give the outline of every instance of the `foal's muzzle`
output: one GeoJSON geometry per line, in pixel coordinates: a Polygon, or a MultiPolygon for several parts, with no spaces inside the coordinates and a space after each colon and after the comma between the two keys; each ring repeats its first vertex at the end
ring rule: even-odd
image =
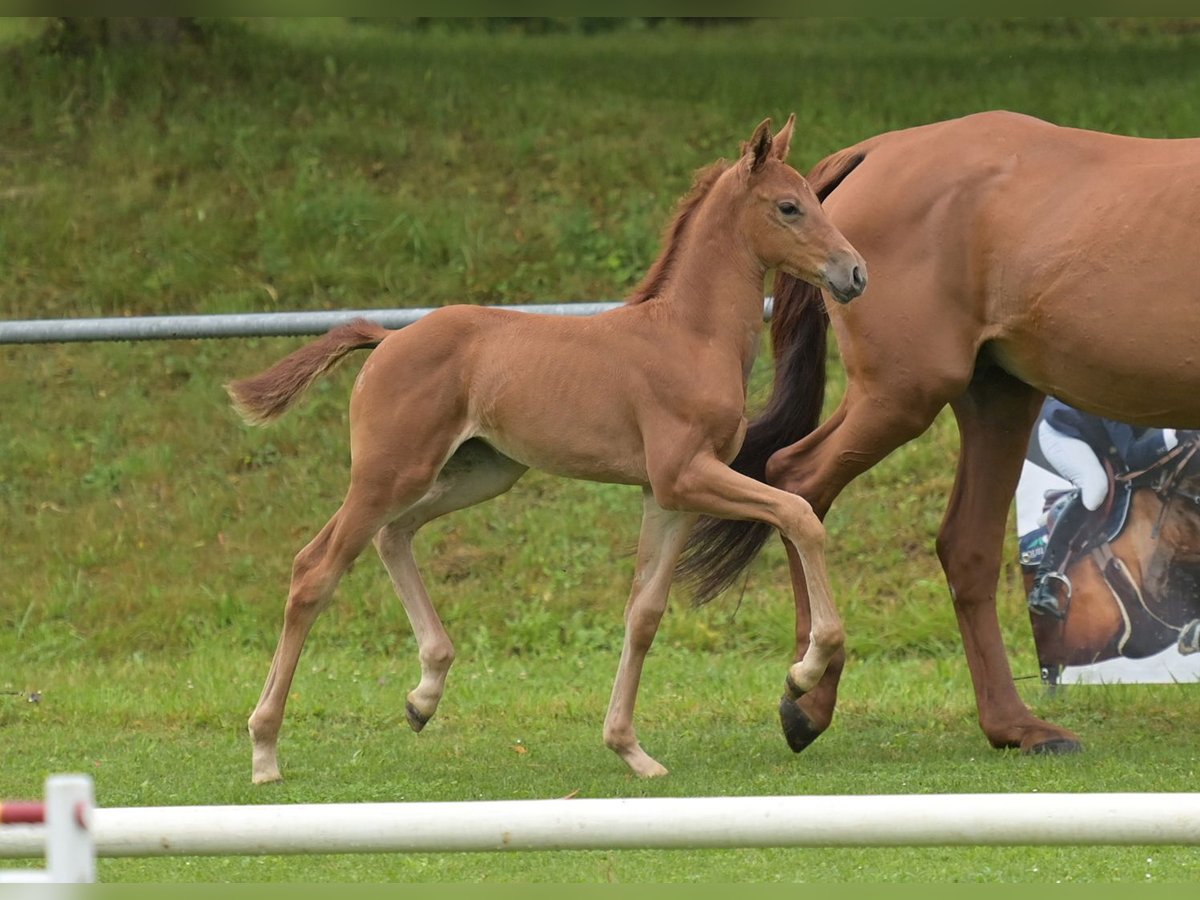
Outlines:
{"type": "Polygon", "coordinates": [[[846,254],[829,262],[821,272],[827,288],[839,303],[847,303],[863,293],[867,285],[867,275],[865,262],[856,255],[846,254]]]}

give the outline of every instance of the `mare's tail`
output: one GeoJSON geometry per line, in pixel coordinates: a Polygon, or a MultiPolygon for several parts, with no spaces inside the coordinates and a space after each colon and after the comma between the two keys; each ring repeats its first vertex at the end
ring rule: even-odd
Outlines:
{"type": "MultiPolygon", "coordinates": [[[[765,482],[767,461],[775,451],[804,437],[818,425],[825,395],[826,330],[828,318],[819,289],[784,273],[776,274],[771,331],[776,360],[773,392],[764,411],[750,423],[742,447],[731,466],[734,470],[765,482]]],[[[759,553],[774,529],[763,522],[702,517],[691,535],[676,570],[677,578],[691,587],[696,604],[708,602],[734,583],[759,553]]]]}
{"type": "MultiPolygon", "coordinates": [[[[775,277],[771,335],[775,364],[772,394],[764,411],[749,424],[745,440],[731,467],[741,473],[765,482],[768,459],[778,450],[803,438],[818,426],[825,396],[828,315],[820,289],[779,271],[775,277]]],[[[734,583],[759,553],[774,529],[761,522],[703,517],[694,529],[675,572],[678,579],[691,587],[697,605],[711,600],[734,583]]],[[[807,180],[823,201],[866,156],[857,148],[837,153],[817,164],[807,180]]]]}
{"type": "Polygon", "coordinates": [[[248,424],[265,425],[282,416],[316,380],[352,351],[376,347],[391,331],[364,319],[356,319],[348,323],[334,328],[321,337],[293,352],[262,373],[225,385],[234,407],[248,424]]]}

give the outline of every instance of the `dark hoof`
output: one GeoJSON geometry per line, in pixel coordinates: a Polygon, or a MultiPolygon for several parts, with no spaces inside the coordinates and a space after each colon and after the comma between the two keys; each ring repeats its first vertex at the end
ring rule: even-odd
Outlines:
{"type": "Polygon", "coordinates": [[[1024,752],[1031,755],[1063,755],[1082,752],[1083,748],[1080,741],[1068,738],[1054,738],[1034,745],[1024,752]]]}
{"type": "Polygon", "coordinates": [[[406,717],[409,724],[413,731],[419,733],[429,721],[428,717],[424,716],[413,706],[411,702],[406,702],[406,717]]]}
{"type": "Polygon", "coordinates": [[[804,750],[818,738],[823,731],[816,727],[791,696],[785,694],[781,700],[779,710],[781,723],[786,741],[793,752],[798,753],[804,750]]]}

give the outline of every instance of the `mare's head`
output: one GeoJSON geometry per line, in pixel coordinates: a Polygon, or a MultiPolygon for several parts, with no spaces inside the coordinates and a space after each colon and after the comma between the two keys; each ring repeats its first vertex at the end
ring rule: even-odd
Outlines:
{"type": "Polygon", "coordinates": [[[826,215],[818,198],[803,176],[786,163],[795,121],[793,114],[778,134],[772,136],[770,119],[764,120],[743,147],[741,156],[730,175],[737,178],[743,194],[738,212],[739,224],[753,251],[764,264],[829,291],[839,302],[845,303],[862,294],[867,284],[866,264],[860,255],[826,215]]]}

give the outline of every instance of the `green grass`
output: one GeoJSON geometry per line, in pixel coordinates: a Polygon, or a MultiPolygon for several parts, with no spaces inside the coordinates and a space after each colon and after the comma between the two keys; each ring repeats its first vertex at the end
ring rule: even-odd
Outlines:
{"type": "MultiPolygon", "coordinates": [[[[244,728],[275,643],[292,557],[339,504],[348,468],[345,411],[354,363],[314,389],[302,407],[270,430],[245,429],[228,407],[221,385],[285,354],[297,339],[0,347],[0,692],[0,779],[0,796],[37,793],[49,771],[92,771],[102,805],[583,796],[1029,790],[1191,790],[1196,782],[1195,702],[1186,688],[1077,689],[1050,699],[1039,685],[1013,547],[997,597],[1006,641],[1030,704],[1083,735],[1089,752],[1068,760],[1033,760],[989,750],[978,729],[954,617],[932,548],[953,473],[958,438],[949,416],[848,488],[828,518],[830,576],[848,628],[849,666],[835,727],[798,759],[779,737],[774,711],[794,632],[785,558],[774,542],[753,569],[745,592],[696,611],[676,596],[648,665],[638,716],[644,742],[673,772],[664,782],[635,783],[598,737],[617,653],[640,511],[638,491],[530,475],[507,496],[429,526],[418,539],[422,568],[460,654],[440,716],[417,738],[403,724],[403,695],[417,676],[414,641],[379,563],[364,557],[313,632],[298,676],[281,749],[285,785],[253,790],[244,728]]],[[[675,26],[588,36],[418,32],[339,20],[216,22],[210,48],[131,51],[71,61],[38,55],[28,22],[0,22],[0,315],[18,318],[618,299],[653,259],[661,229],[697,167],[735,152],[763,116],[799,115],[792,160],[803,168],[832,150],[885,129],[1001,106],[1075,125],[1157,136],[1200,134],[1200,37],[1186,21],[961,20],[755,22],[694,32],[675,26]]],[[[760,851],[104,861],[105,880],[719,881],[744,880],[1193,880],[1195,855],[1178,849],[760,851]]],[[[753,401],[761,402],[770,361],[759,361],[753,401]]],[[[835,358],[830,404],[841,389],[835,358]]]]}
{"type": "MultiPolygon", "coordinates": [[[[1178,687],[1076,689],[1050,700],[1036,687],[1026,691],[1032,701],[1087,736],[1111,735],[1080,757],[1035,759],[988,750],[975,731],[966,678],[956,661],[928,659],[850,668],[837,726],[798,759],[783,746],[770,701],[777,693],[781,668],[776,661],[746,653],[703,654],[667,645],[652,653],[640,713],[643,741],[673,770],[669,778],[638,782],[598,739],[614,656],[606,652],[540,653],[531,659],[473,651],[456,663],[443,709],[419,737],[405,726],[401,699],[415,668],[412,660],[321,649],[306,656],[280,747],[287,780],[267,788],[251,786],[242,714],[257,694],[260,657],[246,652],[180,659],[66,666],[42,682],[41,703],[14,700],[0,707],[6,743],[40,760],[6,773],[9,790],[40,791],[36,770],[90,772],[105,806],[148,805],[722,795],[1191,790],[1200,769],[1192,714],[1178,702],[1178,687]],[[1130,703],[1148,719],[1129,721],[1130,703]]],[[[545,852],[528,854],[438,854],[262,858],[101,860],[100,877],[109,881],[241,880],[572,881],[1189,881],[1200,873],[1195,849],[1170,847],[1084,848],[1016,848],[545,852]]]]}

